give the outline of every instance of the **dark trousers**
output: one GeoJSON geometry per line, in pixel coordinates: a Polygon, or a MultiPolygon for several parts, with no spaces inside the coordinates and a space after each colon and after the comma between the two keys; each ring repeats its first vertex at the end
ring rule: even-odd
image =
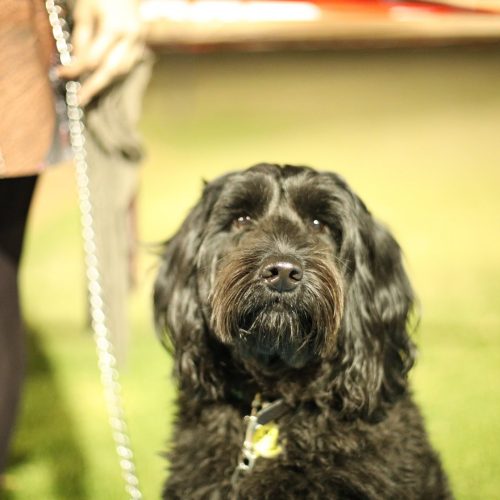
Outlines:
{"type": "Polygon", "coordinates": [[[25,342],[19,301],[18,280],[18,273],[28,212],[37,176],[16,178],[0,179],[0,474],[5,467],[9,443],[11,438],[19,402],[25,363],[25,342]]]}

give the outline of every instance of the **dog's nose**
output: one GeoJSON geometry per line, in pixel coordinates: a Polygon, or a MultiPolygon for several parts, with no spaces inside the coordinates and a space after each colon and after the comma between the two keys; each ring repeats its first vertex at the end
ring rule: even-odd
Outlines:
{"type": "Polygon", "coordinates": [[[299,261],[292,257],[280,258],[273,257],[266,260],[261,269],[261,277],[269,287],[281,293],[295,289],[302,279],[303,275],[303,270],[299,261]]]}

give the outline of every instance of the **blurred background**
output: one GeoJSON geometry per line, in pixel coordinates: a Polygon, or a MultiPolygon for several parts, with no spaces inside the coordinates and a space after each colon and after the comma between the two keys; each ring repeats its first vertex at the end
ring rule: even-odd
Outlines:
{"type": "MultiPolygon", "coordinates": [[[[156,340],[151,318],[151,289],[158,262],[152,247],[171,236],[199,195],[203,180],[262,161],[301,164],[341,173],[364,200],[373,213],[391,228],[405,252],[407,268],[420,300],[422,319],[415,338],[421,352],[412,379],[415,394],[425,416],[433,444],[440,452],[458,499],[494,499],[500,490],[500,202],[500,2],[464,0],[439,4],[369,0],[334,2],[190,2],[148,0],[142,9],[158,60],[145,100],[141,128],[148,155],[142,170],[139,215],[141,241],[139,284],[131,299],[132,334],[127,364],[122,368],[123,392],[138,471],[145,498],[158,498],[167,465],[161,454],[166,450],[174,408],[175,389],[170,376],[171,359],[156,340]]],[[[70,165],[43,174],[32,215],[23,271],[23,304],[28,323],[30,359],[23,406],[8,474],[9,499],[117,499],[125,497],[102,398],[93,340],[86,325],[83,259],[74,175],[70,165]]]]}

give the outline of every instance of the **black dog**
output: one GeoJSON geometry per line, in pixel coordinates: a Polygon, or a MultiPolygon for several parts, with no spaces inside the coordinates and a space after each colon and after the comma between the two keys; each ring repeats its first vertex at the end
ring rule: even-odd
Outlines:
{"type": "Polygon", "coordinates": [[[202,198],[189,215],[178,232],[168,243],[154,292],[156,321],[161,332],[167,329],[175,354],[176,373],[180,386],[178,415],[170,455],[170,474],[163,493],[165,499],[443,499],[452,497],[438,458],[428,442],[421,417],[407,388],[407,375],[414,362],[414,347],[407,333],[408,315],[412,308],[413,293],[402,265],[399,246],[387,230],[374,220],[363,203],[337,175],[301,167],[261,164],[239,173],[228,174],[206,185],[202,198]]]}

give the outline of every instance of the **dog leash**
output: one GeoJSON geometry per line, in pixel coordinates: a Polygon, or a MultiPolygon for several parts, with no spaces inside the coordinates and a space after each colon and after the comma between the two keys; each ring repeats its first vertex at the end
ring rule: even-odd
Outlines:
{"type": "MultiPolygon", "coordinates": [[[[91,196],[86,155],[83,118],[84,114],[82,109],[78,104],[77,94],[80,84],[75,81],[68,81],[66,85],[66,103],[71,147],[74,157],[85,257],[91,319],[98,359],[98,363],[110,424],[122,475],[129,498],[134,500],[142,498],[137,476],[120,394],[121,388],[107,320],[102,292],[99,262],[97,257],[91,196]]],[[[47,0],[45,4],[61,65],[68,65],[71,61],[70,35],[67,23],[63,16],[63,9],[58,0],[47,0]]]]}

